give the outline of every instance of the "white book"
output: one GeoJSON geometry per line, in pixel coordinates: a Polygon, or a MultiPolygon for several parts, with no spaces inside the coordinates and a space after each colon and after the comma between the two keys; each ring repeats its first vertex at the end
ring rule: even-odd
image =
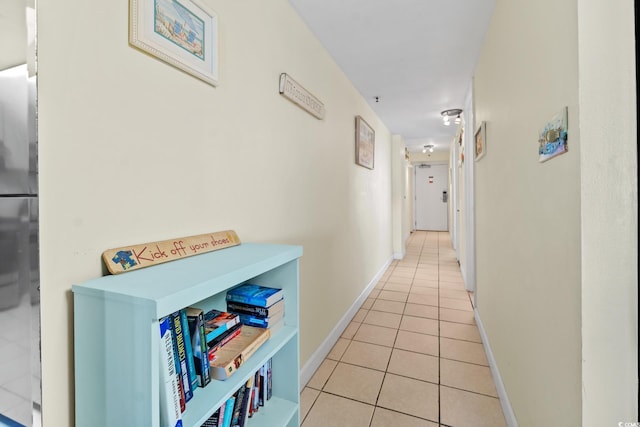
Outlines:
{"type": "Polygon", "coordinates": [[[175,367],[175,363],[170,318],[166,317],[160,320],[160,405],[160,418],[161,426],[166,427],[183,427],[180,402],[180,398],[175,367]]]}

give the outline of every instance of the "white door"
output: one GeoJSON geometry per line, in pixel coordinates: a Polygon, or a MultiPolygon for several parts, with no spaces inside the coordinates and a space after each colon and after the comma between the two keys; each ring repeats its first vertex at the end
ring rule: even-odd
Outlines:
{"type": "Polygon", "coordinates": [[[448,165],[419,165],[414,168],[415,172],[415,208],[416,230],[443,231],[448,231],[448,165]]]}

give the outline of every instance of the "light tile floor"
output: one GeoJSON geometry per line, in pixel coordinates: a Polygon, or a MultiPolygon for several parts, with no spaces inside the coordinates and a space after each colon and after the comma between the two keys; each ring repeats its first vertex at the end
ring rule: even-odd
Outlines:
{"type": "Polygon", "coordinates": [[[301,396],[301,411],[302,427],[383,427],[399,425],[410,427],[484,427],[500,427],[506,425],[482,343],[474,318],[471,295],[465,291],[460,270],[447,232],[425,232],[417,231],[409,238],[406,258],[392,263],[326,358],[305,387],[301,396]]]}

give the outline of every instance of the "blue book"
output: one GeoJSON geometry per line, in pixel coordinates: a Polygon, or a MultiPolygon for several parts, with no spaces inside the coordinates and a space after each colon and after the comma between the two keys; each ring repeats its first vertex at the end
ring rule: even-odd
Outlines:
{"type": "Polygon", "coordinates": [[[204,326],[206,334],[206,343],[210,342],[224,333],[240,322],[239,316],[236,314],[212,309],[204,314],[204,326]]]}
{"type": "Polygon", "coordinates": [[[263,328],[269,328],[275,324],[283,318],[284,311],[280,311],[272,316],[267,318],[239,313],[240,322],[246,325],[258,327],[263,328]]]}
{"type": "Polygon", "coordinates": [[[182,325],[182,330],[184,337],[185,347],[187,359],[187,369],[192,391],[198,387],[198,378],[196,374],[196,370],[194,360],[194,354],[192,345],[193,341],[191,337],[189,325],[187,316],[186,309],[181,309],[180,314],[182,325]]]}
{"type": "Polygon", "coordinates": [[[231,425],[234,410],[236,398],[235,396],[231,396],[227,401],[225,405],[225,411],[223,421],[223,427],[230,427],[231,425]]]}
{"type": "Polygon", "coordinates": [[[227,291],[226,301],[237,302],[254,305],[262,307],[269,307],[283,298],[284,293],[282,289],[272,288],[254,284],[243,284],[227,291]]]}
{"type": "Polygon", "coordinates": [[[175,341],[175,347],[178,357],[179,364],[177,370],[179,374],[180,383],[182,387],[185,398],[185,403],[189,401],[193,396],[191,385],[188,372],[186,350],[181,318],[179,310],[171,314],[172,328],[172,335],[175,341]]]}

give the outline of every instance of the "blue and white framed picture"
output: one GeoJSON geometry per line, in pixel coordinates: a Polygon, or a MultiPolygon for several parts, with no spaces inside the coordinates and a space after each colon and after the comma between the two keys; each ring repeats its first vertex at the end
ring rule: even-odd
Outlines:
{"type": "Polygon", "coordinates": [[[568,122],[568,108],[565,107],[557,114],[541,129],[540,129],[538,141],[539,155],[539,162],[544,162],[563,153],[567,152],[568,122]]]}
{"type": "Polygon", "coordinates": [[[218,83],[218,21],[217,14],[211,10],[204,4],[197,0],[130,0],[130,10],[129,43],[133,46],[215,87],[218,83]]]}

